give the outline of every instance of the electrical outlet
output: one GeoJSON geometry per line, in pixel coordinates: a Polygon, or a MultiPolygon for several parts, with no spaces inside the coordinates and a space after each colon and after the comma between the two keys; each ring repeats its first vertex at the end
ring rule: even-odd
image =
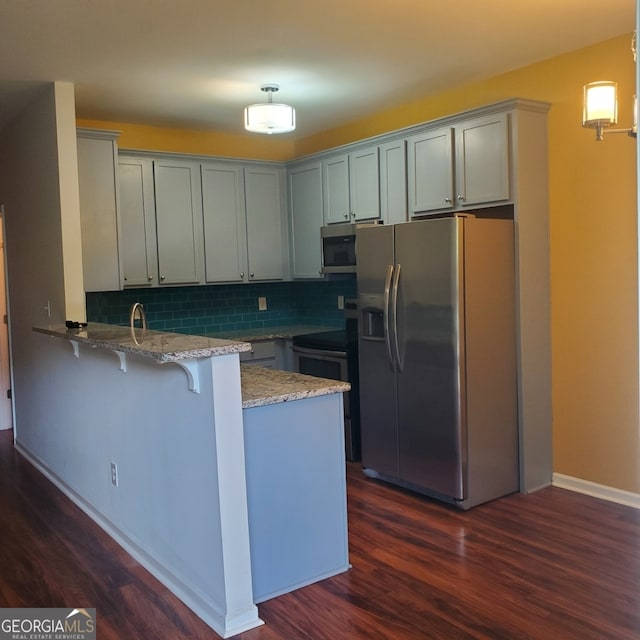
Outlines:
{"type": "Polygon", "coordinates": [[[118,470],[117,465],[115,462],[111,462],[110,468],[111,470],[111,481],[114,486],[118,487],[118,470]]]}
{"type": "Polygon", "coordinates": [[[261,311],[266,311],[267,309],[267,301],[266,297],[258,297],[258,310],[261,311]]]}
{"type": "Polygon", "coordinates": [[[339,310],[343,310],[344,308],[344,296],[342,295],[338,295],[337,300],[337,307],[339,310]]]}

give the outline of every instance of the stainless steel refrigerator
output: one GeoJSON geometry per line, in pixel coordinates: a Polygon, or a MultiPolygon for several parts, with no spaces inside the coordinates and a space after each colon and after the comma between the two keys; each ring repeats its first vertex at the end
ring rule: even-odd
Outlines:
{"type": "Polygon", "coordinates": [[[515,302],[514,231],[512,220],[460,216],[357,229],[356,243],[357,275],[359,314],[359,364],[361,417],[362,465],[367,474],[466,508],[518,490],[518,461],[515,302]]]}

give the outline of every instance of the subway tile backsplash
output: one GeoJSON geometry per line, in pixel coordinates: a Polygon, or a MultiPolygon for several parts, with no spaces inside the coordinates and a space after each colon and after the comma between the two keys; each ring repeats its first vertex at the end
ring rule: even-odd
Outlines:
{"type": "Polygon", "coordinates": [[[88,321],[120,325],[128,325],[130,307],[135,302],[141,302],[144,306],[150,329],[192,334],[199,334],[272,327],[293,324],[318,324],[341,327],[344,321],[344,312],[337,307],[338,296],[353,297],[357,294],[355,277],[346,276],[328,281],[288,282],[137,289],[121,291],[86,293],[88,321]],[[267,311],[258,311],[258,297],[266,297],[267,311]]]}

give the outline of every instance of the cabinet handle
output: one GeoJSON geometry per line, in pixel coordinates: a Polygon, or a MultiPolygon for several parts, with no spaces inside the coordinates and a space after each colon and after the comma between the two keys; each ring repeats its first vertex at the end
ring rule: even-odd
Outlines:
{"type": "Polygon", "coordinates": [[[347,219],[348,219],[349,216],[348,213],[345,212],[343,215],[344,218],[347,219]]]}
{"type": "Polygon", "coordinates": [[[350,216],[354,218],[356,217],[356,213],[355,212],[351,212],[350,216]]]}
{"type": "Polygon", "coordinates": [[[127,276],[124,276],[124,281],[127,281],[128,280],[127,276]]]}
{"type": "Polygon", "coordinates": [[[457,198],[459,202],[463,202],[465,199],[466,198],[462,195],[458,195],[457,198]]]}
{"type": "Polygon", "coordinates": [[[250,274],[251,279],[252,278],[254,277],[254,273],[252,271],[250,274]]]}
{"type": "Polygon", "coordinates": [[[452,203],[452,199],[448,197],[445,197],[444,200],[446,204],[450,204],[452,203]]]}
{"type": "Polygon", "coordinates": [[[165,280],[165,276],[163,275],[161,275],[160,278],[161,280],[165,280]]]}
{"type": "Polygon", "coordinates": [[[152,281],[153,280],[153,276],[151,275],[148,276],[148,281],[152,281]]]}

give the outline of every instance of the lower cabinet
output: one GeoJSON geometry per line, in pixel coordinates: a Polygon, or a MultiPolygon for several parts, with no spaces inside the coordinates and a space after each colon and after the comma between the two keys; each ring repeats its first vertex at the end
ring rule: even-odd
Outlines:
{"type": "Polygon", "coordinates": [[[292,370],[292,357],[290,362],[287,353],[287,343],[292,341],[277,339],[273,340],[255,341],[251,343],[252,349],[248,351],[240,353],[240,360],[243,364],[254,365],[268,368],[284,370],[292,370]]]}

